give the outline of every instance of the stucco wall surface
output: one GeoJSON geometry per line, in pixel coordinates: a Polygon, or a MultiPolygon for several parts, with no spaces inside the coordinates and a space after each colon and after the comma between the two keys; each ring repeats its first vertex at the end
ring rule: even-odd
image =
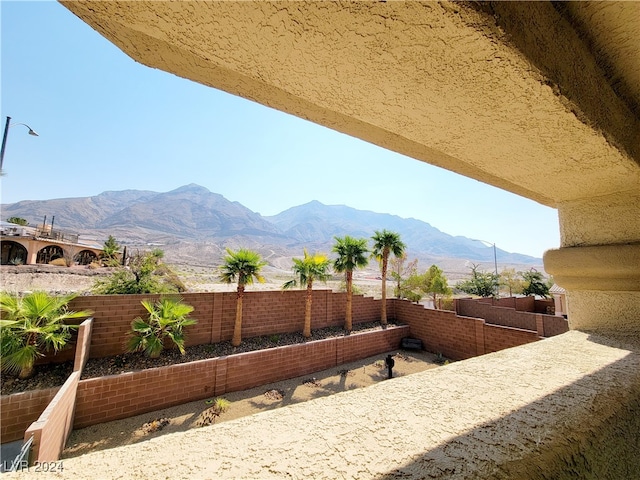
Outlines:
{"type": "MultiPolygon", "coordinates": [[[[196,430],[159,437],[146,442],[65,460],[64,478],[429,478],[452,479],[490,478],[499,479],[639,479],[640,417],[640,357],[638,348],[624,348],[574,330],[557,337],[460,362],[445,367],[384,382],[368,388],[343,393],[196,430]]],[[[18,472],[6,478],[27,478],[27,474],[18,472]]]]}
{"type": "Polygon", "coordinates": [[[640,122],[612,89],[588,47],[550,2],[519,2],[511,11],[505,6],[495,16],[458,2],[172,2],[62,1],[64,5],[138,62],[253,100],[416,158],[553,206],[570,200],[636,190],[640,184],[640,169],[637,162],[640,122]]]}

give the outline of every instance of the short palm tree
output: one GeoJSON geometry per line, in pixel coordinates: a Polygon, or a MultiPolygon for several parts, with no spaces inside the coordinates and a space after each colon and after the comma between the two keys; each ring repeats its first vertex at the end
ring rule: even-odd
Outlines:
{"type": "Polygon", "coordinates": [[[317,253],[310,256],[305,248],[303,259],[293,259],[294,264],[292,268],[294,273],[298,277],[287,282],[283,285],[283,289],[287,289],[295,287],[298,285],[306,287],[305,318],[303,330],[303,336],[307,338],[311,337],[311,316],[312,298],[313,294],[312,290],[314,281],[317,280],[325,282],[330,278],[329,269],[329,260],[326,255],[317,253]]]}
{"type": "Polygon", "coordinates": [[[242,309],[245,286],[253,283],[254,279],[260,282],[264,282],[264,278],[260,275],[260,271],[267,263],[261,260],[259,253],[245,249],[240,249],[235,252],[227,248],[227,255],[224,259],[224,263],[220,268],[220,279],[225,283],[231,284],[237,282],[237,298],[236,315],[232,340],[232,346],[236,347],[240,345],[242,338],[241,334],[242,324],[242,309]]]}
{"type": "Polygon", "coordinates": [[[50,350],[58,351],[64,347],[71,337],[71,329],[77,328],[77,325],[67,325],[65,321],[90,316],[92,311],[69,311],[67,305],[77,295],[52,296],[45,292],[36,291],[21,297],[4,292],[0,292],[0,310],[2,314],[0,336],[2,367],[2,371],[19,375],[21,379],[28,378],[33,375],[35,361],[39,356],[43,356],[45,351],[50,350]]]}
{"type": "Polygon", "coordinates": [[[367,253],[369,253],[366,239],[357,239],[347,235],[343,237],[334,237],[336,242],[333,247],[333,252],[338,255],[333,266],[334,270],[339,273],[345,273],[345,279],[347,295],[345,323],[344,327],[347,332],[351,332],[352,328],[352,294],[353,270],[359,268],[365,267],[368,263],[367,253]]]}
{"type": "Polygon", "coordinates": [[[127,345],[128,350],[132,352],[141,351],[151,358],[159,357],[164,348],[164,339],[168,337],[184,356],[185,351],[184,346],[185,340],[184,327],[194,325],[198,322],[187,316],[195,309],[191,306],[183,303],[179,299],[162,298],[154,303],[148,300],[140,301],[148,313],[148,319],[143,319],[139,317],[133,320],[131,335],[128,340],[127,345]]]}
{"type": "Polygon", "coordinates": [[[400,239],[400,235],[397,233],[383,230],[381,231],[375,231],[372,239],[374,243],[373,245],[372,256],[376,258],[380,263],[381,267],[382,297],[381,316],[381,323],[383,327],[387,325],[386,300],[386,282],[388,262],[391,253],[397,258],[403,256],[406,246],[400,239]]]}

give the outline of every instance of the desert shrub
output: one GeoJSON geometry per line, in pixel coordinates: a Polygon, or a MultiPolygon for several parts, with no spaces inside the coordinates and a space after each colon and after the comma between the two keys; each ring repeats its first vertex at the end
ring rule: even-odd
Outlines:
{"type": "Polygon", "coordinates": [[[178,293],[187,290],[175,273],[166,265],[161,262],[163,255],[162,250],[155,250],[148,252],[135,254],[131,258],[128,267],[120,266],[107,278],[99,279],[94,283],[93,292],[99,294],[154,294],[178,293]]]}
{"type": "Polygon", "coordinates": [[[444,310],[453,311],[455,311],[455,307],[454,298],[452,297],[445,297],[441,299],[441,303],[440,308],[444,310]]]}
{"type": "Polygon", "coordinates": [[[33,373],[35,361],[39,356],[43,356],[44,352],[51,349],[58,351],[66,345],[71,336],[70,330],[78,325],[66,325],[67,320],[91,316],[92,312],[88,311],[73,312],[69,311],[67,305],[77,295],[53,296],[45,292],[36,291],[22,297],[4,292],[0,292],[0,310],[2,314],[0,335],[1,355],[2,363],[1,368],[3,372],[18,373],[20,378],[29,378],[33,373]]]}
{"type": "Polygon", "coordinates": [[[60,266],[67,266],[67,263],[65,259],[63,258],[57,258],[49,262],[49,265],[60,266]]]}
{"type": "MultiPolygon", "coordinates": [[[[352,284],[352,291],[353,295],[362,295],[363,293],[362,289],[357,285],[356,284],[352,284]]],[[[346,281],[342,280],[338,287],[338,291],[342,292],[346,292],[347,290],[346,285],[346,281]]]]}
{"type": "Polygon", "coordinates": [[[194,325],[198,322],[187,316],[194,310],[192,306],[182,303],[181,300],[164,297],[153,303],[147,299],[140,302],[148,312],[146,320],[138,316],[132,323],[132,328],[127,345],[127,349],[132,352],[142,351],[151,358],[156,358],[163,352],[165,339],[169,339],[179,350],[183,355],[185,351],[184,346],[185,340],[184,327],[194,325]]]}
{"type": "Polygon", "coordinates": [[[223,398],[216,398],[206,402],[212,404],[212,406],[205,410],[201,415],[200,420],[198,424],[200,426],[205,426],[210,425],[215,423],[216,418],[229,409],[231,402],[223,398]]]}

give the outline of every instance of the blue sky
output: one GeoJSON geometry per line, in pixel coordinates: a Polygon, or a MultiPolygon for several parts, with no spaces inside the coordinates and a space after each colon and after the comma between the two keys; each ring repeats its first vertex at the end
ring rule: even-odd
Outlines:
{"type": "Polygon", "coordinates": [[[163,192],[194,182],[266,216],[313,200],[420,219],[449,234],[485,240],[504,250],[541,257],[546,249],[559,247],[557,211],[501,190],[409,158],[229,94],[138,64],[56,2],[1,2],[1,103],[2,129],[7,115],[16,123],[26,123],[41,136],[32,138],[20,124],[9,129],[2,181],[1,203],[54,198],[92,196],[108,190],[136,189],[163,192]]]}

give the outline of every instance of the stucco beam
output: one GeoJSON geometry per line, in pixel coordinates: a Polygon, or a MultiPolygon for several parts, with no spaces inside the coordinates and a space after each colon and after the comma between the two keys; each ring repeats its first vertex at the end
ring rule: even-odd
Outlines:
{"type": "MultiPolygon", "coordinates": [[[[587,50],[571,68],[582,75],[582,81],[609,90],[598,98],[616,126],[627,119],[627,131],[614,132],[605,122],[589,115],[542,74],[495,22],[495,17],[459,4],[424,2],[62,2],[68,8],[137,61],[270,106],[407,155],[522,195],[551,206],[593,195],[608,195],[640,188],[640,171],[631,141],[638,138],[638,121],[613,94],[587,50]]],[[[542,33],[555,25],[556,30],[541,34],[551,46],[557,39],[543,35],[566,34],[559,47],[571,51],[581,48],[570,25],[551,7],[527,26],[542,33]]]]}

